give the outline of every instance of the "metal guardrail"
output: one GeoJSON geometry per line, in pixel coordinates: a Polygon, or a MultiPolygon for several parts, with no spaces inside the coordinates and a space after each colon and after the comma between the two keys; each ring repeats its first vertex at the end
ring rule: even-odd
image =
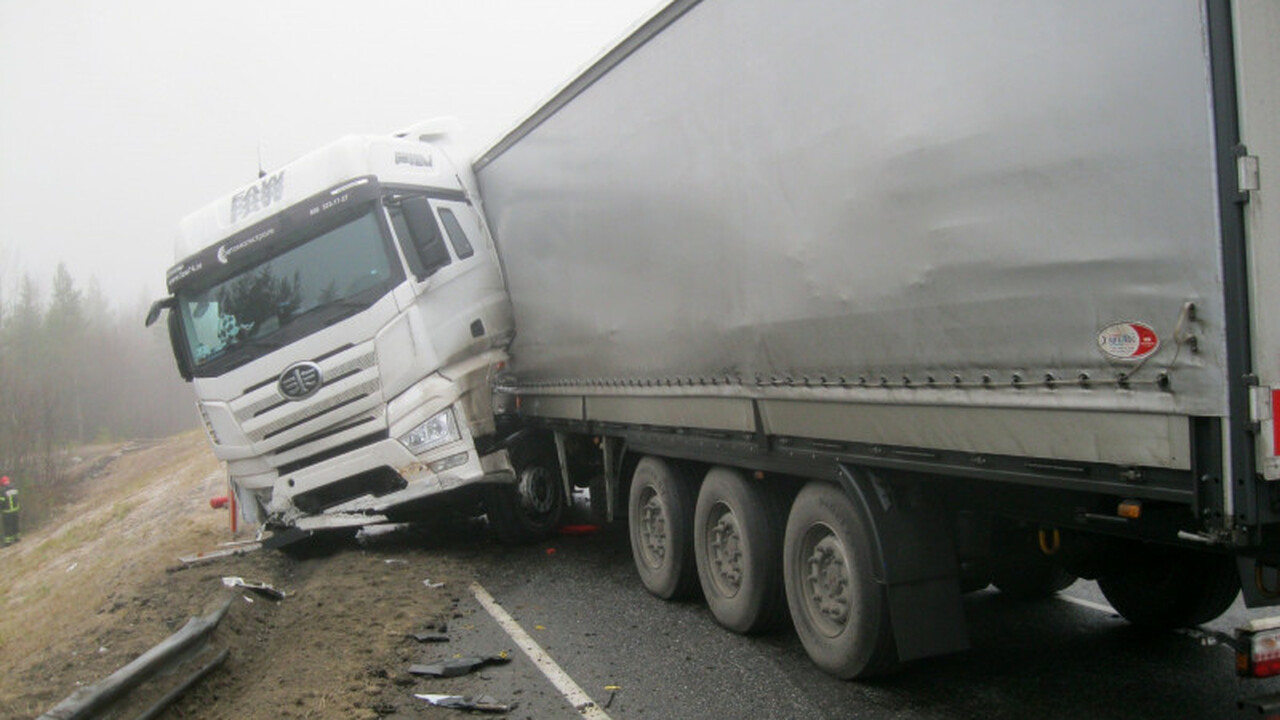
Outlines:
{"type": "MultiPolygon", "coordinates": [[[[102,681],[78,689],[73,694],[39,717],[38,720],[86,720],[100,715],[103,711],[139,685],[188,658],[203,645],[230,608],[233,599],[229,598],[206,616],[192,618],[178,631],[102,681]]],[[[212,662],[201,668],[180,688],[185,689],[216,667],[226,656],[225,650],[212,662]]],[[[165,697],[170,702],[177,697],[174,692],[165,697]]],[[[151,716],[155,707],[143,716],[151,716]]]]}

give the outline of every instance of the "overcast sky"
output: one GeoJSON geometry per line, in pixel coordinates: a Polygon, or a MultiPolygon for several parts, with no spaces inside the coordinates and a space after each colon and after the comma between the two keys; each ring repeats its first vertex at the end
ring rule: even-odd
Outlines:
{"type": "Polygon", "coordinates": [[[29,274],[47,297],[56,263],[63,260],[82,288],[95,276],[115,308],[130,309],[143,296],[160,297],[178,221],[188,213],[256,177],[260,155],[266,169],[277,167],[331,140],[350,133],[388,133],[429,117],[454,116],[462,122],[464,143],[477,150],[498,137],[661,2],[655,0],[365,0],[361,2],[250,0],[0,0],[0,301],[10,303],[22,273],[29,274]]]}

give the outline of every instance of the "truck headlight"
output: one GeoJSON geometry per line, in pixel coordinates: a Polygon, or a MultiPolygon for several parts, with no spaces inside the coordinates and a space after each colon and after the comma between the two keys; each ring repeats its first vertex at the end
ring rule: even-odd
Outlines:
{"type": "Polygon", "coordinates": [[[417,455],[451,442],[459,440],[461,436],[452,409],[445,409],[398,438],[401,443],[411,452],[417,455]]]}

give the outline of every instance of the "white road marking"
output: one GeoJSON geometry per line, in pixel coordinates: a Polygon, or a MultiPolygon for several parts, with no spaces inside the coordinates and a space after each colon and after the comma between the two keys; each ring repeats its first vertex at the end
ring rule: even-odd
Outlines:
{"type": "Polygon", "coordinates": [[[537,643],[494,599],[478,582],[473,582],[470,589],[477,600],[556,688],[584,718],[595,720],[611,720],[608,714],[594,702],[591,698],[537,643]]]}
{"type": "Polygon", "coordinates": [[[1062,600],[1084,607],[1108,614],[1114,615],[1119,613],[1108,605],[1078,598],[1073,597],[1059,593],[1058,597],[1062,600]]]}

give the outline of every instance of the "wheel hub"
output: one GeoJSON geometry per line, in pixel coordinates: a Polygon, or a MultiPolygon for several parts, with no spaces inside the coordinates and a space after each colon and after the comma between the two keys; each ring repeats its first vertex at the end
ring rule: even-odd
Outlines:
{"type": "Polygon", "coordinates": [[[661,566],[666,557],[668,541],[667,526],[665,509],[655,492],[649,491],[643,499],[641,507],[641,517],[640,530],[642,554],[646,563],[651,567],[657,568],[661,566]]]}
{"type": "Polygon", "coordinates": [[[556,482],[547,468],[540,466],[526,468],[521,474],[519,486],[520,499],[523,506],[534,514],[547,514],[554,510],[556,499],[556,489],[552,483],[556,482]]]}
{"type": "Polygon", "coordinates": [[[725,597],[735,596],[741,587],[744,572],[743,563],[742,538],[735,515],[727,507],[719,506],[711,515],[707,530],[708,554],[711,562],[713,582],[725,597]]]}
{"type": "Polygon", "coordinates": [[[817,527],[812,529],[805,545],[806,551],[804,556],[807,569],[805,586],[809,614],[818,628],[827,635],[834,636],[844,629],[849,620],[852,603],[851,592],[851,578],[845,547],[829,528],[817,527]]]}

